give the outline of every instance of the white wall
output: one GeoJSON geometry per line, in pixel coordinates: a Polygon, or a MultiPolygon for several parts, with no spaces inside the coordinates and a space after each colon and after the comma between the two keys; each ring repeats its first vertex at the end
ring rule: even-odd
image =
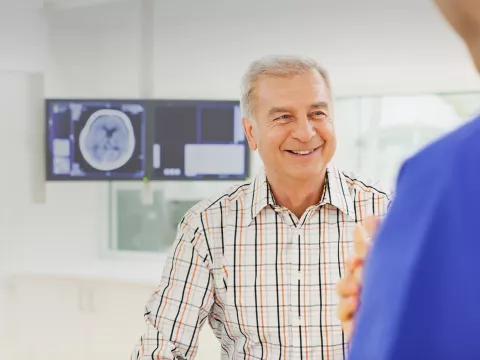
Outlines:
{"type": "MultiPolygon", "coordinates": [[[[27,95],[24,91],[24,85],[19,74],[23,71],[29,71],[34,72],[42,70],[45,62],[44,51],[46,40],[44,33],[44,24],[38,0],[22,0],[6,6],[5,2],[0,2],[0,107],[2,111],[0,118],[0,161],[3,170],[0,179],[0,197],[1,201],[0,212],[0,348],[7,350],[7,333],[5,317],[7,312],[5,284],[8,276],[13,267],[15,251],[19,238],[12,224],[18,223],[21,216],[21,210],[26,204],[25,198],[28,193],[28,186],[24,186],[27,173],[20,162],[15,161],[16,156],[20,154],[17,160],[21,160],[24,149],[27,145],[27,137],[20,138],[28,130],[21,124],[16,123],[16,116],[19,111],[11,111],[10,103],[12,102],[21,108],[27,95]],[[17,98],[13,99],[8,96],[17,93],[17,98]],[[16,197],[17,203],[13,202],[16,197]]],[[[2,350],[2,356],[8,354],[2,350]]]]}
{"type": "Polygon", "coordinates": [[[110,4],[104,4],[93,7],[70,8],[57,10],[53,9],[47,13],[51,61],[49,65],[46,87],[46,96],[51,97],[106,97],[135,98],[139,96],[139,87],[141,35],[140,1],[126,1],[110,4]]]}
{"type": "MultiPolygon", "coordinates": [[[[478,79],[462,44],[442,21],[428,0],[408,0],[400,1],[372,0],[341,2],[324,0],[276,1],[196,1],[156,1],[154,52],[155,97],[176,98],[206,98],[237,99],[239,80],[249,61],[259,56],[274,53],[302,54],[316,58],[330,70],[337,95],[422,92],[479,89],[478,79]]],[[[15,112],[24,97],[25,78],[19,72],[45,72],[45,96],[50,97],[112,97],[135,98],[140,95],[141,33],[140,1],[132,0],[90,7],[51,9],[46,15],[36,10],[11,13],[0,9],[0,97],[4,106],[15,112]]],[[[14,177],[0,176],[1,219],[0,240],[0,272],[4,278],[10,274],[25,272],[39,272],[142,279],[153,284],[159,279],[162,263],[110,260],[99,257],[99,244],[104,243],[108,235],[106,184],[48,184],[46,205],[33,205],[26,192],[31,175],[25,165],[30,156],[24,135],[28,124],[3,116],[0,120],[0,157],[2,164],[11,164],[15,170],[14,177]]],[[[351,145],[353,124],[338,124],[341,144],[351,145]]],[[[339,161],[353,167],[356,160],[349,152],[340,150],[339,161]]]]}

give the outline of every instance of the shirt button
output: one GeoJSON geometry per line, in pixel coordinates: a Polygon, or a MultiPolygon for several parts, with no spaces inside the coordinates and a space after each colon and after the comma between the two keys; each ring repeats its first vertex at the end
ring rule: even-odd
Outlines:
{"type": "Polygon", "coordinates": [[[290,238],[290,242],[291,244],[297,241],[298,236],[294,233],[290,238]]]}

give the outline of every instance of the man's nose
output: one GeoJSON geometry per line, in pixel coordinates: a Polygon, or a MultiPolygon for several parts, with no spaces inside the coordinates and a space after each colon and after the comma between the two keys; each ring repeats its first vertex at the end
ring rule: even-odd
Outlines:
{"type": "Polygon", "coordinates": [[[291,136],[302,142],[306,143],[310,141],[315,135],[316,133],[311,121],[308,118],[304,117],[306,118],[298,119],[296,123],[296,127],[293,132],[291,136]]]}

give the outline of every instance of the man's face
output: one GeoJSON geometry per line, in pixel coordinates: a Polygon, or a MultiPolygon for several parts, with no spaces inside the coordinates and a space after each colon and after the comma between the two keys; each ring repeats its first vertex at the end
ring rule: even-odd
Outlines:
{"type": "Polygon", "coordinates": [[[468,47],[479,72],[480,70],[480,0],[434,0],[447,20],[456,31],[463,39],[468,47]]]}
{"type": "Polygon", "coordinates": [[[334,155],[336,147],[336,141],[332,117],[333,113],[331,93],[325,81],[318,71],[313,70],[305,74],[292,77],[264,77],[257,82],[254,96],[255,102],[255,120],[244,119],[244,126],[251,149],[258,150],[267,170],[281,176],[296,180],[307,180],[321,175],[334,155]]]}

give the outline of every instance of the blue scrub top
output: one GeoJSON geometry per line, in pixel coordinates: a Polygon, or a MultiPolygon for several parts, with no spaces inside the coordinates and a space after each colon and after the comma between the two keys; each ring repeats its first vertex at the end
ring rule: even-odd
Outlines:
{"type": "Polygon", "coordinates": [[[377,236],[365,267],[365,276],[356,328],[351,343],[349,360],[471,360],[480,360],[480,117],[430,145],[405,162],[399,174],[395,199],[377,236]]]}

